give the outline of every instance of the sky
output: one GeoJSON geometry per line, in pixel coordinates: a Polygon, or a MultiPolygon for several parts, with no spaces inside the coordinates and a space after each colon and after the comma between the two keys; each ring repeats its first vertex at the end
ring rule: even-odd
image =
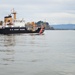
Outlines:
{"type": "Polygon", "coordinates": [[[37,22],[41,20],[42,21],[50,22],[49,23],[50,25],[55,24],[68,24],[70,23],[75,24],[75,0],[0,0],[0,20],[3,20],[4,18],[4,16],[6,16],[10,14],[12,9],[14,8],[17,13],[17,19],[21,19],[24,18],[26,22],[33,22],[31,21],[37,22]]]}

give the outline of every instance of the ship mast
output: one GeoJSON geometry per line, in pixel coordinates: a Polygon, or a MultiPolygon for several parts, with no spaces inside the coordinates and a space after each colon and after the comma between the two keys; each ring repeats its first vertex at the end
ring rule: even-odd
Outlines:
{"type": "Polygon", "coordinates": [[[16,20],[16,14],[17,14],[15,10],[14,9],[13,7],[11,15],[12,13],[13,15],[13,19],[16,20]]]}

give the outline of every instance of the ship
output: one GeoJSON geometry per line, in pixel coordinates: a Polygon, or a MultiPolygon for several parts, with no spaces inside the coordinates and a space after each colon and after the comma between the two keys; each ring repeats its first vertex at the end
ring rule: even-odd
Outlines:
{"type": "Polygon", "coordinates": [[[0,25],[0,34],[11,34],[24,33],[35,33],[42,34],[44,32],[45,28],[44,24],[43,26],[42,24],[41,27],[37,26],[35,22],[31,22],[25,23],[25,20],[23,19],[20,20],[16,19],[16,14],[17,14],[15,10],[13,9],[10,15],[4,17],[4,20],[2,25],[0,25]]]}

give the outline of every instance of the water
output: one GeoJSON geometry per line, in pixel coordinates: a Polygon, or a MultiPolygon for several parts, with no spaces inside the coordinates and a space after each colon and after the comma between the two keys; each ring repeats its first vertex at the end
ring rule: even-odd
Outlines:
{"type": "Polygon", "coordinates": [[[61,31],[57,30],[52,31],[50,30],[49,30],[44,32],[44,35],[27,34],[18,34],[12,35],[14,34],[10,35],[0,35],[0,75],[75,75],[75,31],[73,30],[62,30],[64,31],[60,30],[61,31]]]}

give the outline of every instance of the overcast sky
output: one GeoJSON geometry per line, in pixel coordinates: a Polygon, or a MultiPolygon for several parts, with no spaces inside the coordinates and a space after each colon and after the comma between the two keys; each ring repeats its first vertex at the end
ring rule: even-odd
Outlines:
{"type": "Polygon", "coordinates": [[[11,10],[14,8],[17,12],[17,18],[21,18],[19,19],[23,18],[27,21],[25,22],[31,21],[29,22],[34,21],[36,22],[40,20],[49,22],[51,24],[59,24],[64,23],[62,24],[66,23],[70,23],[74,24],[75,22],[75,0],[0,0],[0,20],[4,18],[3,17],[11,13],[11,10]]]}

